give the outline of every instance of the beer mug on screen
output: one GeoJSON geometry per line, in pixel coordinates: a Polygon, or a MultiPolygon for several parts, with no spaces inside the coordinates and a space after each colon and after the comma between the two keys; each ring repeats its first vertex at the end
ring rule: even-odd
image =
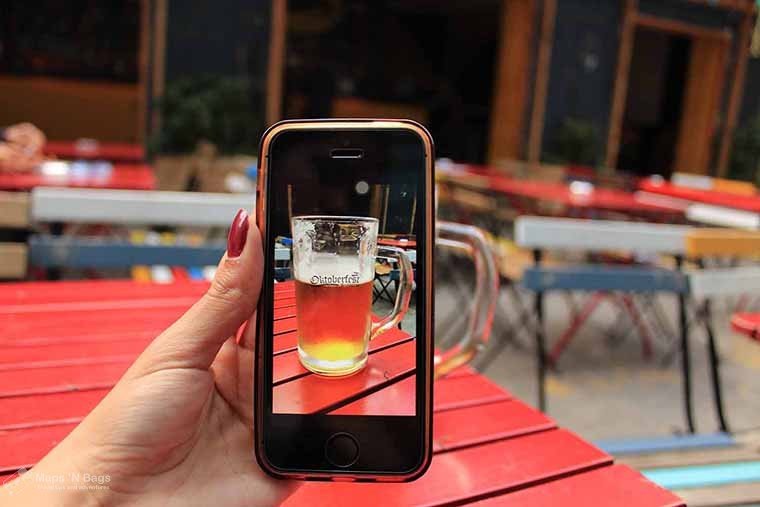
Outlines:
{"type": "Polygon", "coordinates": [[[374,218],[343,216],[298,216],[292,218],[293,251],[293,276],[295,280],[296,296],[298,351],[300,362],[306,369],[324,376],[345,376],[361,370],[367,364],[369,343],[372,339],[397,324],[404,316],[408,308],[412,290],[413,272],[411,263],[402,249],[377,246],[378,220],[374,218]],[[377,322],[373,322],[372,305],[376,255],[398,259],[400,270],[399,286],[393,311],[377,322]]]}

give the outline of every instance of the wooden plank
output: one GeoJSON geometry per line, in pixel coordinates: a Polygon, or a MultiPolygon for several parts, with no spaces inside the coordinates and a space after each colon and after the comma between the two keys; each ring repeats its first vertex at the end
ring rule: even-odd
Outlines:
{"type": "Polygon", "coordinates": [[[495,164],[504,159],[518,159],[523,157],[523,133],[527,107],[530,102],[529,90],[536,22],[537,1],[533,0],[502,0],[501,5],[501,16],[500,41],[491,111],[488,159],[490,164],[495,164]]]}
{"type": "MultiPolygon", "coordinates": [[[[437,451],[449,450],[472,444],[476,441],[494,440],[545,429],[548,419],[520,402],[509,406],[503,404],[511,399],[508,393],[502,391],[494,403],[493,388],[496,384],[464,368],[436,383],[436,400],[442,410],[436,412],[434,424],[437,451]],[[455,421],[471,421],[476,419],[484,424],[459,424],[455,421]],[[477,417],[478,413],[489,418],[477,417]]],[[[6,432],[0,431],[0,449],[5,449],[0,455],[0,472],[34,464],[74,427],[73,423],[54,424],[49,415],[43,414],[48,425],[36,426],[27,420],[26,428],[6,432]]],[[[43,397],[38,400],[46,403],[71,395],[70,404],[80,409],[61,414],[51,413],[52,417],[63,416],[77,420],[87,414],[90,406],[74,393],[61,392],[55,397],[43,397]]],[[[88,375],[83,379],[93,383],[104,375],[113,376],[118,368],[125,368],[129,364],[115,363],[98,367],[80,368],[76,371],[71,370],[65,374],[77,375],[84,371],[88,375]]],[[[410,377],[383,390],[390,391],[402,385],[407,385],[407,393],[414,393],[414,377],[410,377]]],[[[34,379],[44,371],[30,371],[31,384],[16,387],[34,387],[34,379]]],[[[8,379],[0,374],[0,386],[8,379]]],[[[50,406],[58,406],[59,402],[55,401],[50,406]]],[[[25,396],[31,401],[35,397],[25,396]]]]}
{"type": "Polygon", "coordinates": [[[736,484],[725,486],[700,488],[677,490],[673,492],[679,495],[691,507],[713,507],[733,505],[757,505],[760,501],[760,488],[757,483],[749,483],[745,484],[736,484]]]}
{"type": "MultiPolygon", "coordinates": [[[[168,9],[168,0],[156,0],[153,2],[154,8],[154,12],[152,38],[153,39],[152,50],[152,78],[150,94],[153,99],[159,99],[163,97],[165,85],[166,36],[167,29],[168,9]]],[[[161,115],[158,107],[154,107],[152,113],[152,118],[150,118],[149,132],[157,132],[161,127],[161,115]]]]}
{"type": "Polygon", "coordinates": [[[151,20],[152,16],[151,9],[151,2],[148,0],[140,0],[139,5],[139,14],[137,63],[138,79],[137,85],[138,91],[137,104],[138,102],[138,118],[135,127],[135,139],[139,142],[143,142],[147,138],[148,132],[149,83],[151,72],[151,61],[150,52],[152,33],[153,33],[151,20]]]}
{"type": "MultiPolygon", "coordinates": [[[[167,285],[150,283],[140,284],[126,280],[98,280],[21,282],[0,284],[0,305],[13,304],[71,302],[82,301],[87,302],[108,299],[134,299],[158,297],[186,297],[190,296],[199,297],[210,287],[207,282],[195,282],[171,284],[167,285]]],[[[293,299],[295,288],[293,281],[275,284],[274,295],[275,300],[288,297],[293,299]]]]}
{"type": "Polygon", "coordinates": [[[29,217],[29,194],[24,192],[0,192],[0,227],[9,228],[27,228],[30,222],[29,217]]]}
{"type": "Polygon", "coordinates": [[[271,125],[282,118],[283,82],[284,75],[287,28],[287,0],[272,0],[271,5],[271,15],[270,38],[267,69],[266,92],[266,125],[271,125]]]}
{"type": "Polygon", "coordinates": [[[743,17],[738,32],[737,52],[734,64],[733,75],[726,113],[724,126],[721,138],[717,163],[717,173],[720,177],[727,173],[730,152],[733,144],[733,138],[744,93],[747,63],[750,57],[750,49],[753,30],[753,22],[754,16],[752,11],[747,11],[743,17]]]}
{"type": "Polygon", "coordinates": [[[413,374],[415,370],[416,346],[415,341],[408,341],[399,345],[385,349],[374,354],[371,363],[361,371],[338,382],[333,379],[311,375],[276,386],[273,390],[273,412],[278,413],[302,414],[307,413],[329,412],[349,403],[362,396],[380,389],[413,374]]]}
{"type": "Polygon", "coordinates": [[[480,404],[497,402],[511,399],[512,395],[486,377],[479,375],[471,376],[451,376],[440,379],[435,383],[434,392],[434,406],[436,411],[452,410],[480,404]]]}
{"type": "Polygon", "coordinates": [[[543,4],[537,65],[529,134],[527,160],[536,167],[540,161],[544,124],[544,117],[549,79],[552,48],[554,41],[554,29],[556,13],[556,0],[543,0],[543,4]]]}
{"type": "Polygon", "coordinates": [[[692,37],[696,39],[708,39],[724,41],[728,41],[731,37],[730,32],[725,29],[718,29],[706,28],[700,25],[674,19],[638,12],[635,18],[635,23],[639,26],[683,36],[692,37]]]}
{"type": "Polygon", "coordinates": [[[68,171],[63,174],[48,174],[40,172],[6,172],[0,173],[0,189],[9,190],[30,190],[36,187],[64,187],[110,189],[153,190],[155,186],[155,177],[151,167],[146,165],[126,164],[117,164],[109,172],[103,173],[98,169],[90,167],[82,173],[74,171],[68,171]]]}
{"type": "Polygon", "coordinates": [[[429,471],[412,485],[401,483],[305,483],[282,505],[289,506],[301,505],[320,506],[354,505],[359,497],[364,505],[386,505],[391,498],[395,505],[410,505],[425,506],[460,503],[525,488],[562,476],[611,464],[611,458],[583,441],[573,434],[563,430],[551,430],[520,437],[438,454],[434,458],[429,471]]]}
{"type": "Polygon", "coordinates": [[[89,141],[83,142],[75,141],[48,140],[44,147],[44,153],[61,159],[104,160],[114,162],[141,163],[145,158],[145,152],[144,148],[141,144],[113,142],[105,142],[97,141],[93,143],[89,141]]]}
{"type": "Polygon", "coordinates": [[[707,174],[710,170],[713,139],[721,102],[725,71],[725,62],[729,45],[727,39],[703,35],[695,36],[691,44],[691,53],[684,96],[678,137],[675,149],[675,158],[672,169],[677,171],[700,174],[707,174]]]}
{"type": "MultiPolygon", "coordinates": [[[[408,400],[415,400],[416,392],[416,376],[410,376],[400,381],[385,387],[381,390],[370,394],[330,412],[331,415],[381,414],[388,416],[398,416],[409,415],[409,409],[408,400]]],[[[434,415],[434,428],[436,419],[434,415]]]]}
{"type": "Polygon", "coordinates": [[[35,368],[74,365],[97,364],[134,359],[145,349],[152,339],[144,339],[115,342],[99,342],[88,344],[84,346],[72,346],[66,343],[58,345],[4,348],[3,353],[0,357],[0,372],[9,371],[21,371],[35,368]]]}
{"type": "Polygon", "coordinates": [[[186,284],[173,284],[167,285],[147,283],[141,284],[126,280],[50,281],[8,283],[0,285],[0,305],[19,304],[32,304],[36,303],[49,304],[62,302],[67,303],[82,301],[100,301],[111,298],[118,299],[130,299],[172,297],[199,297],[208,289],[209,284],[205,282],[194,282],[186,284]]]}
{"type": "Polygon", "coordinates": [[[255,209],[255,196],[246,194],[229,194],[213,193],[125,190],[37,187],[31,191],[31,218],[37,222],[96,223],[123,224],[129,225],[148,224],[228,227],[239,209],[255,209]]]}
{"type": "Polygon", "coordinates": [[[179,245],[137,245],[127,241],[96,238],[84,238],[57,236],[42,234],[29,237],[29,265],[41,267],[103,268],[129,267],[135,265],[157,265],[171,258],[174,265],[185,266],[213,265],[217,263],[226,250],[226,242],[220,241],[197,246],[179,245]]]}
{"type": "Polygon", "coordinates": [[[610,114],[605,162],[605,167],[613,169],[617,167],[622,126],[626,103],[629,80],[630,67],[633,50],[638,4],[638,0],[625,0],[620,31],[615,79],[613,89],[613,96],[610,114]]]}
{"type": "Polygon", "coordinates": [[[77,392],[41,394],[6,398],[0,404],[0,431],[11,430],[75,422],[80,420],[93,409],[108,392],[111,388],[104,388],[77,392]]]}
{"type": "Polygon", "coordinates": [[[526,248],[571,249],[589,251],[623,250],[642,253],[663,254],[685,254],[685,237],[692,227],[676,225],[606,220],[591,220],[520,216],[515,223],[515,239],[517,244],[526,248]]]}
{"type": "Polygon", "coordinates": [[[57,319],[47,319],[41,318],[37,315],[31,314],[22,319],[18,318],[3,319],[3,333],[0,338],[0,342],[12,341],[14,336],[51,336],[57,333],[67,333],[75,335],[86,334],[90,332],[97,333],[123,331],[137,331],[147,328],[166,328],[184,313],[184,308],[170,308],[159,311],[145,312],[140,319],[135,319],[135,309],[116,310],[105,312],[98,312],[64,313],[57,315],[57,319]]]}
{"type": "MultiPolygon", "coordinates": [[[[43,426],[21,430],[9,431],[0,431],[0,447],[3,451],[0,457],[0,473],[7,472],[14,472],[23,467],[28,467],[36,463],[41,459],[56,445],[62,440],[76,427],[77,423],[68,423],[49,426],[43,426]]],[[[3,479],[0,475],[0,485],[3,479]]]]}
{"type": "Polygon", "coordinates": [[[556,423],[538,411],[518,400],[514,399],[492,403],[477,405],[470,408],[437,412],[434,418],[434,426],[433,447],[435,452],[449,451],[463,447],[480,444],[496,440],[505,439],[551,429],[556,428],[556,423]]]}
{"type": "Polygon", "coordinates": [[[134,360],[134,356],[127,356],[118,361],[105,363],[91,364],[84,364],[78,363],[61,366],[53,366],[47,365],[19,370],[0,370],[0,399],[5,398],[38,394],[59,393],[74,391],[82,391],[94,389],[111,388],[118,381],[134,360]]]}
{"type": "Polygon", "coordinates": [[[27,272],[28,250],[27,245],[20,243],[0,242],[0,279],[17,279],[25,277],[27,272]]]}
{"type": "Polygon", "coordinates": [[[39,318],[41,314],[48,318],[51,314],[60,313],[67,314],[81,312],[114,312],[139,309],[149,312],[160,312],[166,309],[187,309],[198,299],[194,297],[168,297],[166,298],[124,299],[111,299],[99,301],[16,304],[8,304],[0,307],[0,316],[7,316],[19,318],[29,315],[35,315],[39,318]]]}
{"type": "Polygon", "coordinates": [[[718,226],[749,230],[760,230],[760,215],[756,213],[719,206],[698,203],[694,203],[687,208],[685,215],[689,221],[718,226]]]}
{"type": "Polygon", "coordinates": [[[615,465],[589,471],[516,492],[491,498],[470,504],[479,507],[553,507],[559,505],[594,507],[617,505],[633,507],[677,507],[687,505],[672,493],[647,481],[637,472],[625,466],[615,465]]]}
{"type": "Polygon", "coordinates": [[[736,195],[713,191],[700,190],[681,187],[653,178],[647,178],[640,181],[639,188],[645,192],[664,195],[679,199],[706,203],[709,204],[760,213],[760,198],[753,196],[746,196],[736,195]]]}

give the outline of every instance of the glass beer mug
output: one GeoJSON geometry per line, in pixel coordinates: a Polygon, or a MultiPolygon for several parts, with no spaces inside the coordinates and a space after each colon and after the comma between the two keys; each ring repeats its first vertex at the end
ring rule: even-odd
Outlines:
{"type": "Polygon", "coordinates": [[[375,337],[397,324],[406,314],[411,296],[413,276],[412,264],[402,249],[377,246],[378,220],[374,218],[343,216],[298,216],[292,218],[293,250],[293,274],[295,278],[299,360],[306,369],[323,376],[344,376],[361,370],[367,362],[369,343],[375,337]],[[372,305],[376,258],[378,254],[398,259],[400,270],[399,288],[394,307],[390,314],[375,323],[372,318],[372,305]]]}
{"type": "MultiPolygon", "coordinates": [[[[367,364],[369,341],[396,325],[405,315],[409,305],[412,289],[413,272],[411,262],[402,249],[377,246],[378,222],[375,218],[334,216],[301,216],[292,218],[293,244],[293,273],[295,277],[299,360],[306,369],[324,376],[345,376],[360,370],[367,364]],[[372,297],[377,253],[398,259],[400,270],[399,286],[392,312],[377,322],[372,322],[372,297]]],[[[484,347],[490,334],[498,293],[498,274],[489,248],[480,230],[472,226],[439,221],[436,227],[436,246],[457,252],[472,259],[475,269],[475,289],[464,335],[451,347],[435,355],[435,377],[438,378],[467,363],[484,347]]]]}

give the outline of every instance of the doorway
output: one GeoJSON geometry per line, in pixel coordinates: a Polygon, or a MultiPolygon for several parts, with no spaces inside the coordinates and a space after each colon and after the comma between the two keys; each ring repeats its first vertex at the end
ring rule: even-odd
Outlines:
{"type": "Polygon", "coordinates": [[[500,0],[485,0],[433,2],[429,0],[350,1],[292,0],[288,2],[288,17],[283,108],[285,118],[334,117],[404,117],[418,120],[428,127],[436,140],[436,155],[462,161],[483,162],[487,150],[494,68],[499,39],[500,0]]]}
{"type": "Polygon", "coordinates": [[[691,40],[685,36],[640,27],[635,30],[633,50],[630,67],[628,91],[622,126],[618,168],[627,172],[641,175],[658,174],[669,176],[676,156],[675,148],[680,129],[688,69],[691,40]]]}

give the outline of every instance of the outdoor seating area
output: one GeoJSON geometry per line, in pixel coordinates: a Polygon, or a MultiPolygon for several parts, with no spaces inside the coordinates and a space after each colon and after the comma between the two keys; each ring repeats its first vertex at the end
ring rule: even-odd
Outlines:
{"type": "Polygon", "coordinates": [[[114,499],[197,505],[375,506],[555,506],[706,507],[760,505],[760,1],[750,0],[502,0],[476,2],[244,1],[154,0],[67,5],[10,0],[0,35],[0,203],[0,505],[79,503],[42,476],[72,482],[97,445],[104,470],[115,463],[138,472],[89,486],[87,501],[108,505],[114,499]],[[276,420],[301,432],[327,431],[329,415],[355,429],[360,417],[419,421],[424,407],[432,415],[431,468],[413,482],[398,482],[379,466],[371,479],[353,474],[362,446],[390,455],[408,453],[401,436],[374,434],[360,444],[346,429],[307,446],[285,438],[288,458],[317,453],[341,472],[322,482],[300,469],[288,483],[266,476],[253,444],[269,449],[256,431],[276,420]],[[299,143],[314,129],[331,144],[325,154],[302,143],[282,157],[262,135],[280,120],[344,118],[332,132],[306,122],[299,143]],[[330,441],[342,434],[352,439],[356,456],[343,465],[332,459],[330,441]],[[412,119],[427,152],[412,152],[393,118],[412,119]],[[422,352],[427,322],[432,321],[434,344],[422,352]],[[421,386],[433,384],[430,403],[420,403],[421,386]],[[108,438],[85,435],[106,421],[108,438]],[[175,375],[193,379],[179,396],[175,375]],[[394,141],[387,148],[369,134],[380,132],[394,141]],[[161,474],[190,468],[181,481],[161,474]],[[213,459],[199,466],[194,453],[208,452],[213,459]],[[107,417],[119,406],[127,408],[114,422],[107,417]],[[433,171],[413,175],[414,163],[433,171]],[[185,419],[160,425],[172,413],[185,419]]]}

